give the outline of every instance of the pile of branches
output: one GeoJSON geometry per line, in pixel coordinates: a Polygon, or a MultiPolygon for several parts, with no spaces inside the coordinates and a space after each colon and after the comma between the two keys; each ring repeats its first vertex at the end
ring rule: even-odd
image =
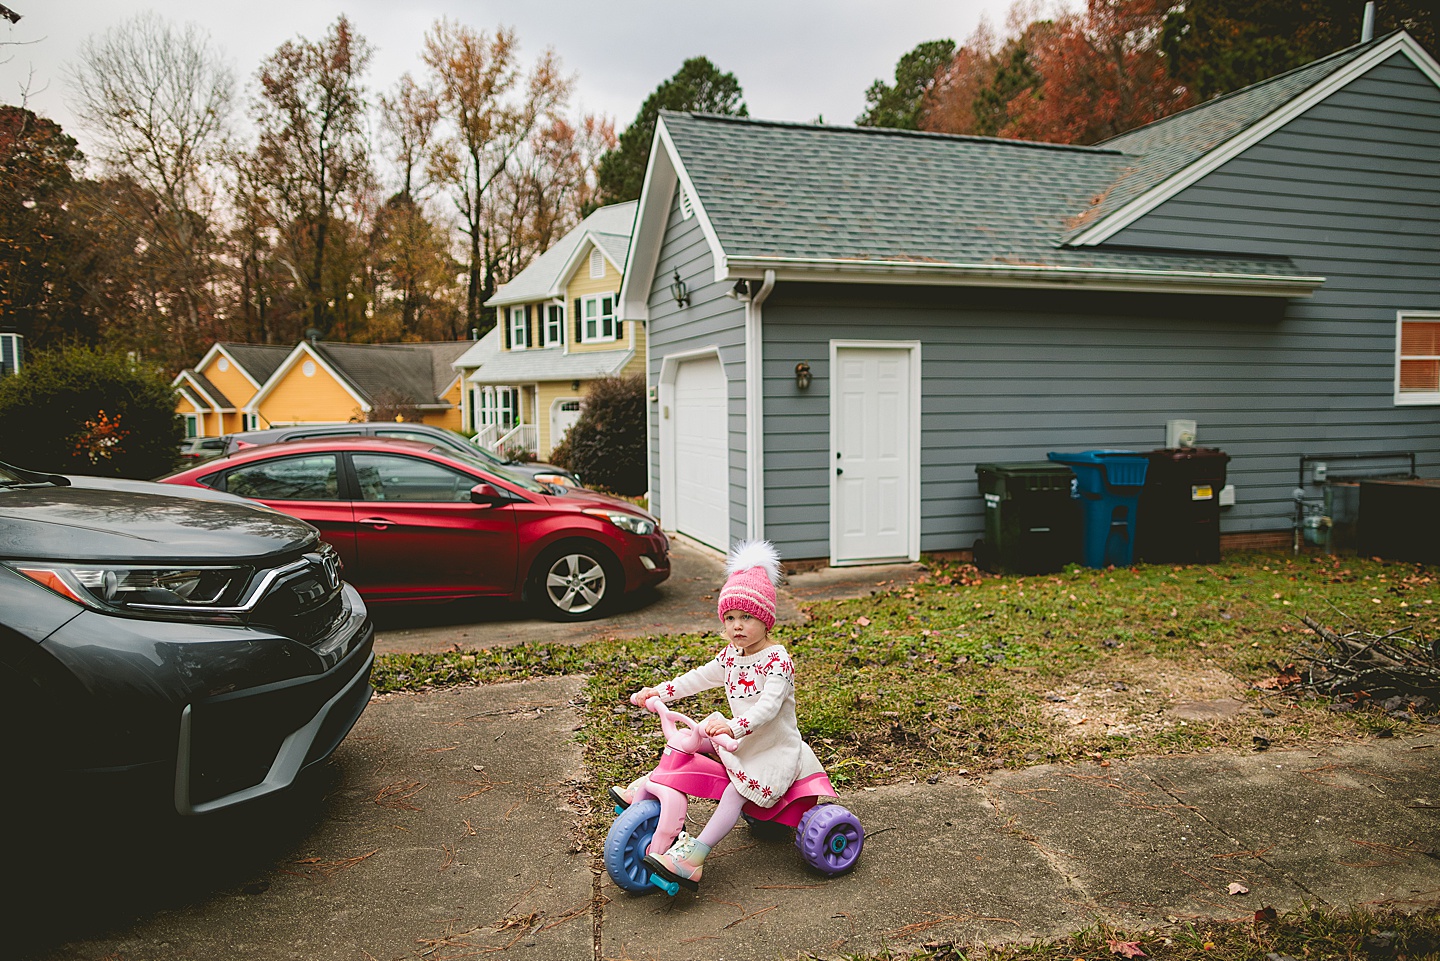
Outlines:
{"type": "Polygon", "coordinates": [[[1341,635],[1306,616],[1303,622],[1312,629],[1319,643],[1310,649],[1295,652],[1310,662],[1305,671],[1304,684],[1319,693],[1351,701],[1364,698],[1391,710],[1404,706],[1418,712],[1440,706],[1440,638],[1431,642],[1412,636],[1406,628],[1382,636],[1355,630],[1341,635]]]}

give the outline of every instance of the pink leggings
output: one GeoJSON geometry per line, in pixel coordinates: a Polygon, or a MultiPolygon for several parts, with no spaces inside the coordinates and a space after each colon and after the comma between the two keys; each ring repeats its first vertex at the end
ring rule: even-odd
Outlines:
{"type": "MultiPolygon", "coordinates": [[[[646,797],[654,797],[662,802],[662,815],[646,852],[652,854],[665,853],[683,825],[687,803],[684,795],[673,788],[648,782],[644,777],[630,784],[634,801],[638,802],[646,797]]],[[[732,829],[739,819],[745,799],[733,784],[729,784],[725,789],[715,811],[697,839],[712,848],[732,829]]]]}
{"type": "Polygon", "coordinates": [[[745,799],[732,782],[726,787],[715,811],[697,839],[708,847],[713,848],[735,825],[739,819],[745,799]]]}

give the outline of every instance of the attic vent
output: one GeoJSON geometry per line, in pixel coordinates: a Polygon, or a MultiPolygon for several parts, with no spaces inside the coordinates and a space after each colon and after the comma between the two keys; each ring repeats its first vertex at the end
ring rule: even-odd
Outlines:
{"type": "Polygon", "coordinates": [[[592,248],[589,259],[589,272],[590,278],[595,279],[603,278],[605,274],[605,265],[603,255],[598,248],[592,248]]]}
{"type": "Polygon", "coordinates": [[[679,201],[680,209],[683,219],[687,220],[692,218],[694,214],[693,205],[688,191],[681,187],[679,201]]]}

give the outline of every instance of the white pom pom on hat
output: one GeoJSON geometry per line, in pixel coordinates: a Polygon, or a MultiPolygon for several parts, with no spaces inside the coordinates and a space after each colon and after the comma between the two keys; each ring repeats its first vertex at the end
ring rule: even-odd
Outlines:
{"type": "Polygon", "coordinates": [[[739,543],[730,551],[726,568],[728,577],[717,602],[717,613],[722,622],[726,611],[740,610],[756,618],[766,625],[767,630],[773,628],[776,610],[776,591],[781,579],[780,555],[769,541],[758,540],[739,543]]]}

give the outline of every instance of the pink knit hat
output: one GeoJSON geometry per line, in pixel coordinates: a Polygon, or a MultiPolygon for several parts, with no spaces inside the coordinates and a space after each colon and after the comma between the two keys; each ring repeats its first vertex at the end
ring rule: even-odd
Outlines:
{"type": "Polygon", "coordinates": [[[780,581],[780,560],[778,552],[768,541],[750,541],[737,544],[730,553],[727,564],[728,578],[719,596],[717,613],[722,622],[726,612],[732,610],[743,611],[761,621],[768,631],[774,627],[776,608],[776,588],[780,581]]]}

